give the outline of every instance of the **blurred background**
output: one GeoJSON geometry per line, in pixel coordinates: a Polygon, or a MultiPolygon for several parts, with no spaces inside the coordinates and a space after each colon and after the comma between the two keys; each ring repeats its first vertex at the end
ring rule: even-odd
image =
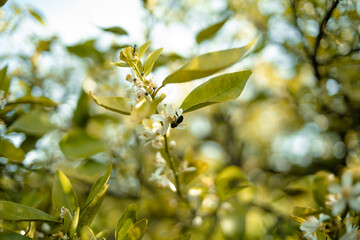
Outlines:
{"type": "MultiPolygon", "coordinates": [[[[0,168],[0,199],[17,202],[52,212],[50,191],[54,172],[59,168],[70,178],[81,202],[84,202],[94,180],[104,172],[112,158],[114,168],[108,193],[93,223],[94,232],[109,229],[109,239],[113,239],[113,230],[124,208],[131,203],[137,203],[141,217],[149,218],[149,226],[144,239],[174,239],[189,231],[194,239],[301,239],[296,222],[290,219],[291,209],[296,206],[319,206],[312,196],[312,180],[319,172],[339,176],[344,167],[349,167],[359,178],[360,68],[360,2],[353,0],[334,1],[330,0],[207,0],[80,1],[9,0],[0,10],[0,70],[6,66],[11,81],[8,90],[2,87],[0,115],[0,168]],[[188,198],[187,204],[180,201],[170,189],[162,189],[148,179],[156,168],[154,164],[155,153],[139,140],[139,128],[126,117],[100,108],[88,96],[89,91],[100,96],[123,96],[129,85],[125,79],[128,69],[115,67],[109,63],[118,61],[120,50],[125,46],[141,45],[151,39],[151,50],[163,47],[164,51],[156,63],[152,75],[158,84],[169,74],[197,55],[207,52],[244,46],[258,37],[257,43],[251,54],[222,73],[250,69],[254,72],[238,100],[208,107],[185,116],[186,130],[173,130],[171,140],[177,141],[173,151],[182,159],[197,167],[196,173],[184,177],[183,188],[188,198]]],[[[168,85],[161,90],[169,96],[165,100],[178,106],[192,89],[208,79],[202,79],[189,83],[168,85]]]]}

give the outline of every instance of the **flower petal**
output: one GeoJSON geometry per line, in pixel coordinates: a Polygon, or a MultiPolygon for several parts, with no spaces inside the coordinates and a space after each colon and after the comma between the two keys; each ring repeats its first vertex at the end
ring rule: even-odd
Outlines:
{"type": "Polygon", "coordinates": [[[337,194],[341,192],[341,187],[340,185],[335,183],[335,184],[330,185],[328,188],[328,190],[330,193],[337,194]]]}
{"type": "Polygon", "coordinates": [[[169,121],[165,121],[163,126],[162,127],[160,131],[160,133],[162,136],[166,134],[169,127],[169,121]]]}
{"type": "Polygon", "coordinates": [[[348,187],[352,185],[353,179],[353,178],[350,172],[345,172],[342,176],[342,186],[348,187]]]}
{"type": "Polygon", "coordinates": [[[336,216],[342,212],[345,208],[346,204],[346,201],[343,199],[341,199],[333,205],[332,212],[333,215],[336,216]]]}
{"type": "Polygon", "coordinates": [[[349,201],[349,205],[351,209],[352,209],[356,212],[359,212],[360,210],[360,199],[356,198],[351,198],[349,201]]]}
{"type": "Polygon", "coordinates": [[[153,114],[150,116],[150,120],[153,122],[155,122],[159,121],[164,122],[166,119],[166,117],[162,115],[158,114],[153,114]]]}

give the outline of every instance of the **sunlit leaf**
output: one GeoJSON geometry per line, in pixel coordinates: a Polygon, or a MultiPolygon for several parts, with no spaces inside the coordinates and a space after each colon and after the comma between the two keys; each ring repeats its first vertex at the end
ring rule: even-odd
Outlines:
{"type": "Polygon", "coordinates": [[[80,209],[79,206],[76,210],[76,212],[71,223],[69,230],[70,236],[72,237],[75,233],[78,225],[80,213],[80,209]]]}
{"type": "Polygon", "coordinates": [[[6,95],[8,92],[10,84],[11,79],[6,75],[7,73],[7,66],[6,66],[0,70],[0,91],[4,91],[4,95],[6,95]]]}
{"type": "Polygon", "coordinates": [[[119,97],[109,97],[99,96],[95,96],[90,93],[90,95],[94,100],[96,104],[109,110],[126,115],[130,115],[130,113],[131,109],[129,104],[130,100],[130,99],[119,97]]]}
{"type": "Polygon", "coordinates": [[[123,213],[117,224],[115,232],[115,239],[122,239],[125,235],[128,230],[133,224],[137,222],[137,218],[136,214],[137,210],[137,206],[134,204],[132,204],[128,206],[123,213]],[[118,235],[122,237],[117,237],[118,235]]]}
{"type": "Polygon", "coordinates": [[[149,54],[144,65],[144,74],[145,76],[149,75],[153,68],[154,64],[160,55],[163,49],[164,48],[161,48],[154,51],[149,54]]]}
{"type": "Polygon", "coordinates": [[[127,31],[120,27],[110,27],[108,28],[100,28],[104,31],[113,33],[119,35],[126,35],[128,34],[127,31]]]}
{"type": "Polygon", "coordinates": [[[127,47],[121,50],[120,55],[120,60],[124,61],[126,63],[129,65],[131,65],[132,61],[132,56],[134,49],[135,48],[128,46],[130,47],[127,47]]]}
{"type": "Polygon", "coordinates": [[[4,139],[0,139],[0,157],[4,157],[8,159],[9,162],[19,162],[23,161],[25,156],[25,152],[20,148],[16,148],[12,143],[4,139]]]}
{"type": "Polygon", "coordinates": [[[186,82],[197,79],[212,75],[213,74],[232,65],[241,59],[250,48],[254,44],[256,40],[255,40],[246,46],[240,48],[236,48],[225,50],[207,53],[196,57],[190,61],[181,68],[170,75],[164,80],[162,86],[171,83],[179,83],[186,82]]]}
{"type": "Polygon", "coordinates": [[[105,185],[106,185],[110,177],[112,169],[112,162],[111,162],[107,170],[103,176],[101,177],[93,184],[89,194],[86,201],[85,206],[85,208],[88,204],[92,203],[91,202],[96,196],[104,186],[105,185]]]}
{"type": "Polygon", "coordinates": [[[217,174],[215,182],[216,189],[221,199],[225,199],[231,196],[249,185],[247,178],[245,174],[239,167],[235,166],[229,166],[224,169],[219,173],[217,174]]]}
{"type": "Polygon", "coordinates": [[[58,212],[61,212],[61,208],[63,207],[67,208],[70,212],[72,215],[78,206],[77,198],[75,193],[69,180],[65,175],[65,174],[58,170],[55,175],[55,178],[53,183],[52,194],[52,198],[53,204],[55,208],[58,212]]]}
{"type": "Polygon", "coordinates": [[[104,185],[103,187],[93,199],[84,209],[81,214],[79,220],[79,229],[82,229],[83,226],[90,225],[94,218],[96,214],[102,203],[102,202],[106,195],[107,190],[109,186],[110,185],[104,185]]]}
{"type": "Polygon", "coordinates": [[[14,101],[10,101],[6,104],[8,105],[19,104],[37,104],[49,107],[54,107],[58,105],[57,103],[46,97],[41,96],[39,97],[28,95],[23,97],[15,99],[14,101]]]}
{"type": "Polygon", "coordinates": [[[76,128],[69,132],[62,138],[59,144],[60,147],[65,156],[70,159],[83,158],[88,157],[97,153],[102,152],[105,150],[103,142],[99,139],[96,139],[88,135],[84,129],[80,128],[76,128]]]}
{"type": "Polygon", "coordinates": [[[80,235],[82,240],[97,240],[95,235],[89,226],[85,226],[81,229],[81,233],[80,235]]]}
{"type": "Polygon", "coordinates": [[[226,19],[222,21],[208,27],[202,30],[197,34],[196,38],[196,42],[199,43],[200,43],[205,40],[211,38],[221,29],[223,25],[227,22],[228,18],[226,18],[226,19]]]}
{"type": "Polygon", "coordinates": [[[45,134],[50,131],[55,129],[55,127],[50,121],[46,112],[35,110],[23,115],[13,123],[10,128],[10,131],[18,131],[23,132],[30,135],[37,136],[41,136],[45,134]]]}
{"type": "Polygon", "coordinates": [[[226,101],[230,100],[234,100],[239,97],[247,81],[251,74],[251,71],[243,71],[221,75],[213,78],[202,84],[196,88],[186,97],[181,106],[184,112],[189,112],[209,105],[226,101]]]}
{"type": "Polygon", "coordinates": [[[317,210],[309,207],[294,207],[292,212],[294,216],[301,217],[301,218],[305,218],[309,216],[317,214],[318,212],[317,210]]]}
{"type": "Polygon", "coordinates": [[[116,62],[110,63],[113,65],[119,67],[129,67],[129,65],[125,62],[119,61],[121,62],[116,62]]]}
{"type": "Polygon", "coordinates": [[[42,16],[40,16],[40,15],[36,10],[32,9],[28,9],[29,12],[33,18],[37,20],[37,21],[43,25],[45,25],[45,23],[42,16]]]}
{"type": "Polygon", "coordinates": [[[16,203],[7,201],[0,201],[0,219],[8,220],[23,221],[35,221],[54,222],[58,222],[57,219],[40,210],[31,207],[16,203]]]}
{"type": "Polygon", "coordinates": [[[142,239],[142,238],[145,233],[147,227],[148,221],[147,219],[142,219],[134,224],[128,231],[124,239],[127,240],[138,240],[142,239]]]}
{"type": "Polygon", "coordinates": [[[150,45],[151,41],[149,41],[147,42],[138,48],[137,52],[136,50],[139,59],[142,57],[149,47],[150,45]]]}

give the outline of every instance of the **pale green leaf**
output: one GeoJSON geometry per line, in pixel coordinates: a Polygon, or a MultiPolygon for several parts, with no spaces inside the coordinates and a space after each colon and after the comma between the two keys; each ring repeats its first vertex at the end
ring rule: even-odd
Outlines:
{"type": "Polygon", "coordinates": [[[217,174],[215,182],[216,189],[219,196],[222,200],[223,200],[231,196],[249,185],[247,178],[245,174],[239,167],[235,166],[229,166],[224,169],[219,173],[217,174]]]}
{"type": "Polygon", "coordinates": [[[300,217],[301,218],[305,218],[309,216],[317,214],[318,212],[317,210],[310,207],[300,207],[296,206],[298,207],[294,207],[292,212],[294,216],[300,217]]]}
{"type": "Polygon", "coordinates": [[[24,114],[12,124],[9,130],[12,131],[19,131],[34,136],[39,136],[39,137],[45,134],[50,131],[55,129],[54,125],[51,123],[46,112],[35,110],[27,114],[24,114]]]}
{"type": "Polygon", "coordinates": [[[142,238],[145,233],[147,227],[148,221],[147,219],[141,219],[141,220],[135,223],[128,231],[124,239],[127,240],[141,240],[142,238]]]}
{"type": "Polygon", "coordinates": [[[229,211],[221,212],[218,215],[219,220],[219,224],[223,234],[224,239],[227,240],[243,240],[245,235],[246,227],[246,209],[243,208],[236,203],[234,204],[235,203],[231,204],[233,208],[229,211]],[[233,226],[234,227],[229,227],[229,226],[233,226]]]}
{"type": "Polygon", "coordinates": [[[54,107],[58,105],[57,103],[46,97],[40,96],[38,97],[34,96],[28,95],[17,99],[13,101],[9,101],[7,104],[7,105],[20,104],[37,104],[49,107],[54,107]]]}
{"type": "Polygon", "coordinates": [[[19,162],[23,161],[25,156],[25,152],[20,148],[16,148],[12,143],[4,139],[0,139],[0,157],[4,157],[8,159],[9,162],[19,162]]]}
{"type": "Polygon", "coordinates": [[[119,67],[129,67],[129,65],[125,62],[119,61],[121,62],[116,62],[110,63],[113,65],[119,67]]]}
{"type": "Polygon", "coordinates": [[[165,95],[161,95],[160,97],[151,102],[144,97],[135,105],[131,113],[131,120],[134,122],[139,122],[148,117],[152,114],[156,113],[156,110],[158,105],[165,97],[165,95]]]}
{"type": "Polygon", "coordinates": [[[23,221],[36,221],[53,222],[57,222],[59,221],[55,218],[40,210],[31,207],[16,203],[7,201],[0,201],[0,219],[8,220],[23,221]]]}
{"type": "Polygon", "coordinates": [[[328,194],[327,190],[330,183],[329,184],[329,179],[332,179],[328,176],[332,175],[329,173],[324,171],[320,171],[315,174],[312,184],[312,191],[313,197],[315,201],[319,206],[324,207],[325,207],[326,198],[327,192],[328,194]]]}
{"type": "Polygon", "coordinates": [[[58,212],[61,212],[61,208],[63,207],[67,208],[70,212],[72,215],[78,206],[77,198],[75,193],[69,180],[65,175],[65,174],[58,170],[55,175],[55,178],[53,183],[52,194],[52,198],[53,204],[55,208],[58,212]]]}
{"type": "Polygon", "coordinates": [[[106,195],[106,192],[109,186],[110,185],[104,185],[103,187],[95,197],[83,210],[80,216],[79,221],[79,229],[82,229],[83,226],[90,225],[94,218],[97,212],[100,207],[102,202],[106,195]]]}
{"type": "Polygon", "coordinates": [[[160,55],[163,49],[164,48],[160,48],[150,53],[147,58],[144,67],[144,74],[145,76],[149,75],[154,65],[154,64],[160,55]]]}
{"type": "Polygon", "coordinates": [[[129,104],[130,100],[130,99],[119,97],[114,97],[96,96],[92,95],[90,91],[90,95],[94,100],[96,104],[106,109],[119,113],[126,115],[130,115],[130,113],[131,109],[129,104]]]}
{"type": "Polygon", "coordinates": [[[118,222],[116,227],[115,234],[115,238],[116,240],[121,239],[125,236],[125,234],[132,225],[137,222],[137,218],[136,214],[137,210],[137,206],[134,204],[130,204],[125,210],[118,222]],[[122,234],[123,234],[121,238],[117,237],[120,233],[120,230],[122,234]],[[131,220],[131,225],[126,221],[131,220]],[[127,228],[127,230],[122,230],[125,228],[127,228]]]}
{"type": "Polygon", "coordinates": [[[244,71],[226,74],[215,77],[202,84],[193,90],[184,100],[180,108],[182,108],[184,112],[189,112],[209,105],[226,101],[230,100],[234,100],[239,97],[247,81],[251,74],[251,71],[247,70],[248,71],[244,71]]]}
{"type": "Polygon", "coordinates": [[[151,41],[149,41],[147,42],[138,48],[137,52],[136,50],[138,58],[141,59],[141,58],[147,50],[149,48],[151,41]]]}
{"type": "Polygon", "coordinates": [[[128,218],[123,224],[121,228],[120,227],[119,231],[116,231],[115,234],[115,240],[121,240],[125,239],[126,235],[130,228],[134,225],[132,219],[128,218]]]}
{"type": "Polygon", "coordinates": [[[246,46],[240,48],[236,48],[225,50],[207,53],[196,57],[190,61],[181,68],[170,75],[164,80],[162,86],[171,83],[179,83],[186,82],[197,79],[212,75],[213,74],[232,65],[241,59],[250,48],[254,44],[256,40],[255,40],[246,46]]]}
{"type": "Polygon", "coordinates": [[[81,239],[82,240],[97,240],[95,235],[89,226],[84,226],[81,230],[81,235],[80,233],[81,239]]]}
{"type": "Polygon", "coordinates": [[[100,152],[103,152],[105,149],[103,142],[99,139],[94,138],[89,136],[84,129],[80,128],[76,128],[69,132],[62,138],[59,144],[60,147],[65,156],[71,160],[72,159],[89,157],[90,156],[100,152]]]}
{"type": "Polygon", "coordinates": [[[6,75],[7,71],[7,66],[6,66],[0,70],[0,91],[4,91],[4,95],[6,95],[8,92],[10,84],[11,79],[6,75]]]}
{"type": "Polygon", "coordinates": [[[128,34],[127,31],[120,27],[110,27],[108,28],[100,28],[104,31],[113,33],[119,35],[126,35],[128,34]]]}
{"type": "Polygon", "coordinates": [[[101,177],[93,184],[89,194],[86,201],[85,208],[88,204],[92,203],[91,202],[96,196],[108,181],[110,177],[112,169],[112,162],[111,162],[107,170],[103,176],[101,177]]]}
{"type": "Polygon", "coordinates": [[[196,38],[196,42],[199,43],[200,43],[205,40],[213,37],[223,26],[227,21],[228,19],[227,17],[226,19],[222,21],[212,25],[202,30],[197,34],[196,38]]]}
{"type": "Polygon", "coordinates": [[[76,210],[76,212],[71,223],[69,231],[70,235],[70,237],[74,237],[73,236],[75,233],[78,225],[80,213],[80,209],[79,206],[76,210]]]}
{"type": "Polygon", "coordinates": [[[33,18],[37,20],[37,21],[43,25],[45,25],[45,23],[42,17],[38,12],[33,9],[28,9],[29,13],[31,14],[33,18]]]}

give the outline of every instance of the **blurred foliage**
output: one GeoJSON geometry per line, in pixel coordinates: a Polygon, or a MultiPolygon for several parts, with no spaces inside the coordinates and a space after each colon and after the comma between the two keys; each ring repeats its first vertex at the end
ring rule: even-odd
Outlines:
{"type": "MultiPolygon", "coordinates": [[[[143,0],[143,9],[146,14],[144,40],[153,40],[152,29],[157,25],[181,24],[194,30],[193,48],[187,57],[181,52],[170,52],[152,49],[149,42],[137,43],[137,49],[128,36],[126,22],[120,26],[100,27],[107,34],[112,34],[113,41],[104,48],[97,45],[101,36],[68,46],[57,36],[24,35],[20,42],[27,49],[2,50],[0,59],[0,239],[64,239],[64,232],[70,237],[85,239],[204,239],[305,239],[299,227],[312,216],[331,215],[331,219],[325,221],[326,231],[316,231],[318,239],[338,239],[345,234],[346,219],[350,216],[358,226],[359,214],[346,203],[346,209],[334,214],[329,189],[350,173],[354,183],[360,181],[360,54],[360,4],[354,0],[227,0],[209,1],[143,0]],[[125,54],[118,63],[121,48],[139,55],[137,67],[154,77],[165,68],[171,72],[160,84],[161,91],[171,95],[171,85],[176,85],[176,92],[189,93],[191,106],[182,101],[188,111],[220,101],[237,99],[244,85],[232,96],[207,98],[214,86],[201,90],[206,84],[196,88],[193,83],[178,84],[209,76],[219,71],[223,74],[251,69],[252,73],[240,99],[219,105],[214,105],[184,115],[185,130],[172,130],[171,139],[177,142],[168,146],[173,155],[180,174],[169,176],[169,180],[177,184],[180,194],[150,180],[157,169],[156,156],[150,144],[145,147],[140,139],[141,131],[135,124],[156,111],[156,105],[143,104],[141,110],[133,112],[128,106],[124,109],[124,100],[130,97],[125,89],[131,86],[125,79],[128,69],[113,66],[127,67],[132,63],[125,54]],[[252,52],[242,46],[250,42],[252,52]],[[180,171],[194,167],[196,171],[180,171]],[[62,211],[62,206],[70,211],[62,211]]],[[[0,1],[0,42],[10,42],[16,39],[23,24],[30,19],[41,26],[46,25],[43,15],[34,9],[16,5],[6,1],[0,1]]],[[[169,162],[164,149],[160,154],[169,162]]]]}

